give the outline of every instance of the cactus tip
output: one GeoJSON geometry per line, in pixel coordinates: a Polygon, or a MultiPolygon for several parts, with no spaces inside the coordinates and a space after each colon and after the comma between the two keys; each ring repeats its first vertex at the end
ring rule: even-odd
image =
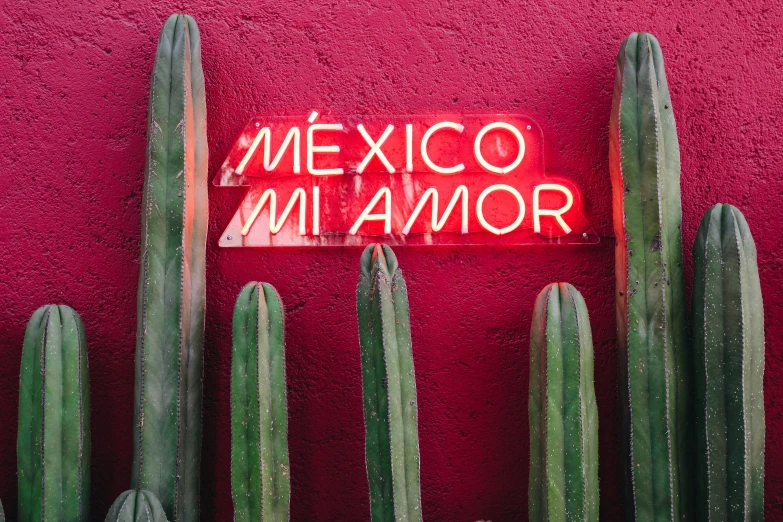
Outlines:
{"type": "Polygon", "coordinates": [[[384,259],[384,255],[382,246],[379,242],[369,246],[372,247],[372,251],[371,264],[375,264],[377,259],[380,257],[382,262],[384,259]]]}

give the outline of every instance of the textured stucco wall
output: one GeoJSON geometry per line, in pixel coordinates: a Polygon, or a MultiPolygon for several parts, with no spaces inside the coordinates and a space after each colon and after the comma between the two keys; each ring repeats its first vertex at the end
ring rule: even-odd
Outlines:
{"type": "MultiPolygon", "coordinates": [[[[527,422],[528,336],[534,295],[549,281],[567,280],[582,290],[592,317],[600,427],[601,512],[607,521],[620,518],[613,293],[613,248],[607,138],[615,55],[622,38],[635,29],[657,34],[664,49],[682,150],[683,230],[690,276],[690,250],[701,215],[714,202],[730,202],[743,209],[757,240],[766,316],[767,520],[783,520],[783,408],[778,399],[783,391],[783,267],[777,253],[783,232],[782,53],[783,7],[773,0],[637,1],[498,2],[491,0],[256,2],[221,0],[199,2],[4,0],[0,4],[0,173],[0,310],[0,496],[13,516],[16,502],[15,448],[19,360],[25,323],[36,307],[47,302],[67,302],[83,314],[89,345],[93,418],[93,520],[101,520],[113,498],[128,486],[130,469],[135,310],[148,87],[158,30],[169,13],[180,9],[195,16],[201,28],[208,100],[211,177],[247,118],[258,112],[306,114],[310,109],[331,109],[339,113],[413,113],[438,110],[523,112],[540,122],[547,140],[547,168],[573,177],[586,193],[587,214],[604,240],[596,247],[397,249],[409,285],[419,398],[422,486],[425,518],[430,521],[527,520],[528,446],[527,422]]],[[[242,195],[241,189],[211,189],[204,417],[203,519],[231,521],[229,396],[230,322],[234,298],[245,281],[256,279],[274,283],[286,303],[293,520],[367,520],[369,515],[364,470],[360,369],[354,298],[360,249],[218,250],[216,241],[242,195]]]]}

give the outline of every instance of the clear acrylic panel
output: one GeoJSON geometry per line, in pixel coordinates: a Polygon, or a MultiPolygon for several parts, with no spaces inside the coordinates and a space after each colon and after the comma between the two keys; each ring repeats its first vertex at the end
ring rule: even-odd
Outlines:
{"type": "Polygon", "coordinates": [[[533,120],[521,115],[487,114],[455,114],[383,116],[315,114],[303,116],[260,116],[250,121],[235,142],[213,183],[221,187],[247,187],[244,197],[219,241],[221,247],[265,247],[361,245],[379,241],[394,245],[479,245],[590,244],[600,240],[583,214],[583,194],[568,177],[544,175],[544,144],[541,129],[533,120]]]}

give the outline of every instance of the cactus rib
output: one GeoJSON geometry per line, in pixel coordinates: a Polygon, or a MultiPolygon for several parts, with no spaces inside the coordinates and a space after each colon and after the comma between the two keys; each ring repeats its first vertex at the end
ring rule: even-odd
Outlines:
{"type": "Polygon", "coordinates": [[[531,454],[529,492],[529,521],[534,522],[598,521],[598,417],[593,382],[593,347],[588,311],[581,295],[572,285],[561,283],[548,285],[537,297],[531,326],[530,349],[529,414],[531,454]]]}
{"type": "Polygon", "coordinates": [[[357,306],[361,351],[364,415],[366,434],[366,463],[370,494],[371,518],[373,522],[400,521],[418,521],[422,520],[420,491],[416,388],[410,330],[409,309],[406,285],[394,254],[387,245],[369,245],[361,256],[361,269],[357,295],[357,306]]]}
{"type": "Polygon", "coordinates": [[[167,522],[165,511],[159,501],[152,492],[144,490],[130,490],[122,493],[115,501],[110,508],[105,520],[105,522],[167,522]]]}
{"type": "Polygon", "coordinates": [[[738,209],[732,206],[718,204],[709,209],[703,219],[693,248],[694,266],[693,327],[696,412],[696,443],[698,511],[700,519],[707,521],[741,520],[750,522],[764,520],[764,442],[765,432],[763,387],[764,355],[763,305],[754,242],[746,221],[738,209]]]}
{"type": "Polygon", "coordinates": [[[235,509],[235,522],[288,522],[290,514],[290,481],[287,436],[287,418],[284,335],[284,314],[282,302],[274,288],[266,283],[251,282],[243,288],[237,299],[234,312],[231,390],[232,426],[232,492],[235,509]]]}
{"type": "Polygon", "coordinates": [[[148,142],[142,214],[142,245],[139,287],[134,420],[134,453],[132,479],[134,486],[152,491],[160,500],[170,518],[177,522],[193,522],[199,519],[199,486],[201,439],[201,400],[205,295],[205,254],[208,213],[206,177],[207,173],[206,110],[200,52],[200,38],[196,22],[187,15],[172,15],[161,30],[150,89],[148,142]]]}
{"type": "Polygon", "coordinates": [[[89,476],[90,454],[89,379],[86,342],[81,318],[72,308],[62,305],[47,305],[37,309],[28,323],[25,335],[20,376],[19,426],[17,446],[19,499],[18,519],[22,522],[43,521],[73,522],[89,520],[89,476]]]}
{"type": "Polygon", "coordinates": [[[686,454],[690,436],[689,391],[690,357],[686,346],[685,297],[682,263],[680,180],[680,156],[673,113],[660,46],[654,36],[644,33],[634,33],[623,42],[617,58],[617,70],[610,126],[610,168],[614,197],[614,225],[616,240],[616,306],[619,346],[621,407],[626,496],[629,520],[678,520],[691,517],[690,456],[686,454]]]}

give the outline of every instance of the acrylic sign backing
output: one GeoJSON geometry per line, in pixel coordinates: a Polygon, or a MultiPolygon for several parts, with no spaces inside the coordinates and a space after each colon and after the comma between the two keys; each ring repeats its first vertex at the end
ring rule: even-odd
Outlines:
{"type": "Polygon", "coordinates": [[[234,144],[214,181],[215,185],[250,187],[218,242],[223,247],[262,247],[359,245],[380,240],[391,245],[472,245],[581,244],[596,243],[598,238],[583,215],[581,190],[567,177],[544,176],[543,134],[535,122],[521,115],[477,115],[341,116],[314,112],[304,117],[257,117],[250,121],[234,144]]]}

